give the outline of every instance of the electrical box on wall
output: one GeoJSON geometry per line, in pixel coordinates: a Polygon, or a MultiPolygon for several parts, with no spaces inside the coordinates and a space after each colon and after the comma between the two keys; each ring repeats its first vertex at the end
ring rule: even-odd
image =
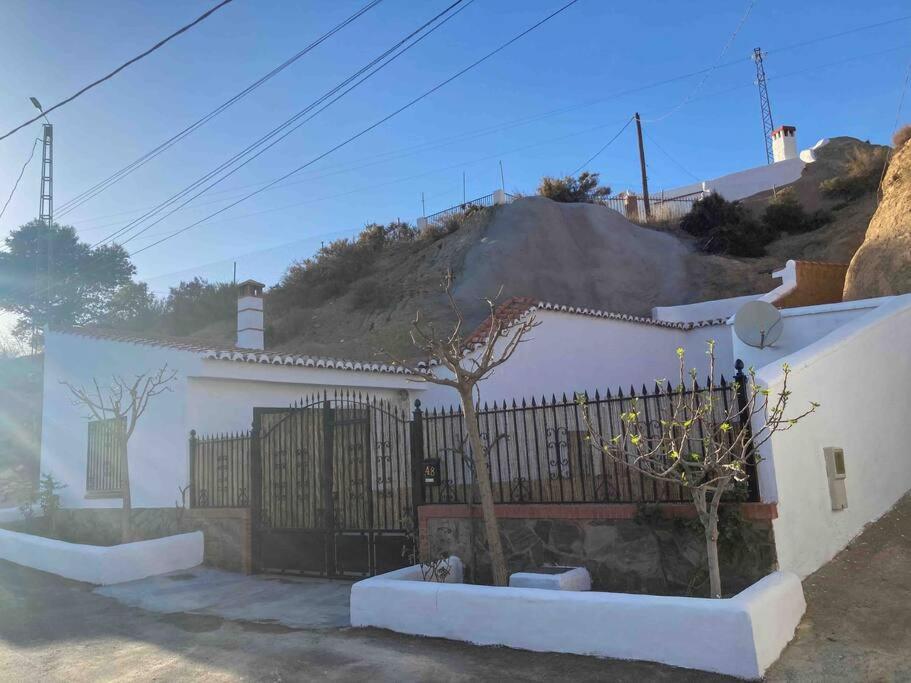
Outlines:
{"type": "Polygon", "coordinates": [[[841,510],[847,508],[846,486],[845,484],[846,474],[844,450],[838,447],[824,447],[824,453],[832,510],[841,510]]]}

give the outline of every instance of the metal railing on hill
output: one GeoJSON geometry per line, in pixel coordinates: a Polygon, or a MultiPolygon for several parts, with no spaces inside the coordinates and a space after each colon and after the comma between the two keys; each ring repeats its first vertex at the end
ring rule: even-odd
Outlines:
{"type": "Polygon", "coordinates": [[[500,190],[493,193],[474,199],[421,218],[418,220],[419,224],[427,224],[438,223],[450,216],[463,212],[472,206],[483,207],[488,207],[496,205],[510,203],[516,199],[516,196],[500,190]]]}
{"type": "Polygon", "coordinates": [[[661,193],[650,196],[650,216],[646,216],[644,201],[642,197],[631,193],[610,196],[603,199],[605,205],[617,211],[630,221],[641,223],[658,223],[676,220],[689,213],[694,203],[704,197],[706,193],[701,190],[687,194],[672,196],[666,196],[661,193]]]}

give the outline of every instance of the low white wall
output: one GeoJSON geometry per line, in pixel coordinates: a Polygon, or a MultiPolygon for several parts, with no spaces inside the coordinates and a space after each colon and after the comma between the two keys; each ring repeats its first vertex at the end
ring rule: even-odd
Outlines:
{"type": "Polygon", "coordinates": [[[756,679],[772,664],[792,637],[806,606],[798,577],[777,571],[731,599],[692,598],[431,583],[420,581],[420,570],[412,567],[358,582],[352,588],[350,603],[352,625],[385,628],[404,633],[446,638],[484,645],[501,645],[535,651],[568,653],[650,661],[756,679]]]}
{"type": "Polygon", "coordinates": [[[0,529],[0,559],[75,580],[104,585],[125,582],[197,566],[203,562],[203,533],[199,531],[156,539],[108,547],[75,544],[37,536],[0,529]]]}
{"type": "Polygon", "coordinates": [[[818,305],[781,310],[782,335],[774,344],[763,349],[748,346],[733,334],[733,357],[742,359],[747,367],[761,368],[770,365],[780,366],[785,357],[807,347],[838,329],[873,312],[878,307],[891,300],[891,297],[818,305]]]}
{"type": "Polygon", "coordinates": [[[849,543],[865,526],[887,512],[911,487],[911,466],[908,453],[911,442],[911,423],[906,392],[911,380],[911,295],[902,295],[848,323],[799,352],[786,356],[759,370],[756,380],[777,394],[782,382],[781,364],[786,362],[792,367],[788,382],[791,407],[797,412],[814,400],[821,404],[817,412],[788,431],[777,434],[761,448],[760,484],[763,500],[777,501],[778,517],[773,523],[779,567],[804,577],[818,569],[849,543]],[[832,511],[823,448],[830,446],[843,447],[845,452],[847,509],[832,511]]]}
{"type": "Polygon", "coordinates": [[[693,322],[731,317],[745,302],[760,298],[761,294],[755,294],[718,300],[703,301],[696,303],[662,307],[654,307],[651,314],[653,319],[670,322],[693,322]]]}

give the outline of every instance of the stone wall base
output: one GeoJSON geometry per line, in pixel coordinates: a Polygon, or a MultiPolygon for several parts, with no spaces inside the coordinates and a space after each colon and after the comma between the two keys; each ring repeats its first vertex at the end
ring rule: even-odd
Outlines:
{"type": "MultiPolygon", "coordinates": [[[[639,507],[635,504],[497,505],[499,525],[510,572],[522,571],[546,564],[584,566],[591,572],[594,590],[662,595],[706,595],[705,539],[691,504],[658,504],[639,507]]],[[[776,563],[771,522],[778,514],[774,504],[730,504],[722,516],[728,525],[719,544],[724,594],[736,593],[774,570],[776,563]]],[[[486,584],[492,575],[479,506],[451,505],[425,505],[418,508],[422,559],[451,553],[462,558],[466,566],[466,580],[486,584]]]]}

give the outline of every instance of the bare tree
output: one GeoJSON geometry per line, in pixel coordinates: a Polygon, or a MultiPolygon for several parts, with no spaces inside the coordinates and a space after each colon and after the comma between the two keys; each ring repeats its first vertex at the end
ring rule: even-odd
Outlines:
{"type": "Polygon", "coordinates": [[[711,598],[721,598],[721,584],[717,545],[719,506],[725,494],[737,483],[747,481],[749,468],[757,464],[759,447],[777,432],[787,431],[817,409],[818,403],[812,403],[806,411],[789,418],[785,414],[790,396],[787,385],[790,368],[784,364],[781,389],[776,395],[756,385],[754,369],[749,368],[749,380],[743,388],[735,382],[734,388],[745,396],[743,410],[735,400],[728,405],[716,394],[714,340],[708,343],[709,375],[706,387],[698,387],[695,370],[686,371],[684,349],[677,348],[680,371],[678,385],[667,387],[669,417],[657,423],[649,421],[637,398],[631,398],[629,410],[620,414],[621,433],[605,441],[594,427],[583,398],[579,398],[590,438],[611,459],[647,477],[681,487],[690,493],[704,531],[711,598]],[[750,425],[756,416],[763,416],[762,427],[752,432],[742,425],[750,425]]]}
{"type": "Polygon", "coordinates": [[[113,375],[110,383],[104,390],[97,379],[93,378],[90,390],[64,381],[59,382],[69,389],[73,397],[73,405],[86,407],[89,411],[88,420],[123,420],[124,428],[116,432],[121,440],[119,451],[121,455],[121,486],[123,510],[121,521],[121,542],[126,543],[131,540],[131,494],[128,452],[128,443],[139,420],[145,412],[152,398],[172,389],[170,383],[176,379],[177,373],[166,365],[155,371],[139,374],[131,381],[119,375],[113,375]]]}
{"type": "Polygon", "coordinates": [[[483,340],[469,345],[471,331],[466,332],[464,316],[452,293],[453,278],[450,270],[444,279],[443,288],[455,318],[454,327],[447,333],[439,334],[433,324],[424,324],[419,311],[412,324],[411,337],[413,342],[430,360],[430,368],[414,368],[410,376],[412,380],[451,387],[457,391],[465,418],[471,452],[472,472],[478,489],[487,542],[490,553],[495,585],[504,586],[508,583],[508,574],[496,517],[491,479],[488,449],[482,441],[476,409],[476,395],[478,383],[488,378],[495,369],[510,359],[528,332],[537,325],[533,314],[526,315],[515,321],[505,320],[497,316],[497,297],[486,300],[490,312],[489,325],[483,340]]]}

